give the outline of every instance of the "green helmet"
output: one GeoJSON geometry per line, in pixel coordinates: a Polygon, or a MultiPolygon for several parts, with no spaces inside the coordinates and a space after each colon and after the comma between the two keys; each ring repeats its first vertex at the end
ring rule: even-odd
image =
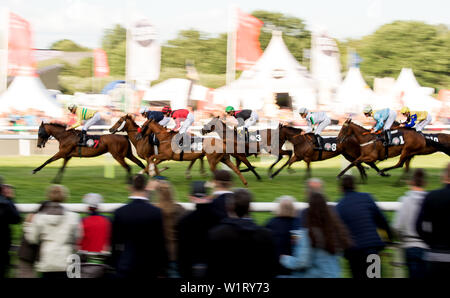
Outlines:
{"type": "Polygon", "coordinates": [[[235,111],[233,110],[235,109],[231,106],[227,106],[225,110],[226,113],[231,112],[235,111]]]}

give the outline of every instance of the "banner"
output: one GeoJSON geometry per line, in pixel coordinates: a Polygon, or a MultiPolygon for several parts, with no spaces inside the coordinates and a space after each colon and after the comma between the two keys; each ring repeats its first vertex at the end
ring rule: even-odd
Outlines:
{"type": "Polygon", "coordinates": [[[161,49],[156,30],[154,26],[147,19],[143,19],[133,23],[128,29],[127,34],[127,76],[129,80],[144,81],[153,81],[159,79],[161,59],[161,49]]]}
{"type": "Polygon", "coordinates": [[[9,13],[8,51],[8,76],[37,76],[35,69],[37,68],[33,54],[32,43],[32,36],[31,27],[28,21],[13,13],[9,13]]]}
{"type": "Polygon", "coordinates": [[[105,77],[109,76],[110,69],[109,68],[106,52],[102,49],[94,49],[94,73],[95,77],[105,77]]]}
{"type": "Polygon", "coordinates": [[[241,70],[245,70],[250,68],[260,57],[263,53],[261,49],[259,40],[260,30],[263,25],[263,22],[251,15],[243,12],[239,9],[237,9],[237,18],[236,41],[236,69],[241,70]]]}

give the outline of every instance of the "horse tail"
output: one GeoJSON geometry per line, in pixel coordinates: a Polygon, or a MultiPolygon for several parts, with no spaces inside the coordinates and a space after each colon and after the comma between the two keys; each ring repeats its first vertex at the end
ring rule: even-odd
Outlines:
{"type": "Polygon", "coordinates": [[[436,142],[432,140],[426,139],[426,142],[436,149],[437,150],[443,152],[449,156],[450,156],[450,148],[448,144],[444,144],[439,142],[436,142]]]}

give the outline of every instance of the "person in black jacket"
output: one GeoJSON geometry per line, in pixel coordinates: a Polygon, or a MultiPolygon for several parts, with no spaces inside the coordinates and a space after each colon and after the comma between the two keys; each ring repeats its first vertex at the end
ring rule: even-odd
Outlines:
{"type": "MultiPolygon", "coordinates": [[[[295,198],[288,196],[282,196],[276,199],[276,201],[278,203],[278,207],[276,211],[276,217],[271,218],[266,224],[266,228],[270,230],[276,245],[277,259],[282,255],[292,255],[292,240],[291,231],[298,229],[298,227],[296,224],[296,212],[294,204],[295,198]]],[[[278,275],[288,275],[292,272],[280,264],[279,265],[278,275]]]]}
{"type": "Polygon", "coordinates": [[[122,278],[147,278],[165,277],[168,264],[168,260],[163,229],[162,214],[160,209],[152,205],[147,198],[148,194],[145,190],[146,184],[146,178],[142,175],[136,175],[133,180],[132,192],[129,198],[131,202],[115,211],[112,226],[112,237],[111,241],[113,265],[116,269],[117,277],[122,278]]]}
{"type": "Polygon", "coordinates": [[[445,169],[442,178],[444,185],[441,189],[429,192],[424,199],[423,203],[416,222],[416,228],[419,235],[424,241],[429,246],[430,250],[426,252],[424,258],[427,263],[427,272],[425,276],[435,278],[448,278],[450,275],[450,162],[445,169]]]}
{"type": "Polygon", "coordinates": [[[384,230],[390,240],[392,237],[392,232],[386,219],[370,194],[357,192],[355,190],[354,176],[346,175],[341,178],[341,189],[344,195],[337,205],[336,210],[342,220],[347,227],[353,240],[354,245],[344,253],[349,263],[354,278],[363,279],[368,278],[367,273],[367,269],[370,264],[367,261],[367,257],[372,254],[377,254],[385,247],[385,243],[378,233],[377,229],[384,230]]]}
{"type": "Polygon", "coordinates": [[[267,279],[275,277],[278,267],[278,261],[274,241],[269,230],[258,226],[253,221],[249,216],[250,203],[252,199],[251,193],[243,188],[235,191],[233,195],[227,201],[228,218],[223,219],[220,225],[210,230],[209,235],[207,270],[207,277],[214,279],[234,279],[243,280],[254,279],[258,280],[267,279]]]}
{"type": "Polygon", "coordinates": [[[209,230],[219,224],[222,217],[216,211],[216,207],[211,203],[214,196],[209,196],[205,186],[205,182],[201,181],[195,181],[192,187],[190,197],[190,201],[196,204],[195,210],[181,218],[176,227],[178,242],[178,257],[177,263],[180,276],[184,278],[199,278],[204,277],[206,269],[206,258],[208,250],[207,246],[208,242],[208,234],[209,230]]]}
{"type": "Polygon", "coordinates": [[[10,259],[9,252],[11,244],[11,232],[10,225],[20,223],[21,219],[20,215],[15,206],[13,202],[14,193],[12,186],[4,185],[2,177],[0,177],[0,244],[0,279],[8,277],[7,276],[10,263],[10,259]]]}
{"type": "Polygon", "coordinates": [[[212,202],[212,206],[214,211],[220,219],[227,217],[226,202],[227,198],[232,195],[231,186],[232,188],[232,176],[230,172],[226,170],[216,170],[214,173],[213,184],[214,186],[212,202]]]}

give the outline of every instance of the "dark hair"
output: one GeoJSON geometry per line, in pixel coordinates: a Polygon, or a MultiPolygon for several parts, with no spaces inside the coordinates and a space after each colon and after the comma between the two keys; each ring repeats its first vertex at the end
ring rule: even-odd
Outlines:
{"type": "Polygon", "coordinates": [[[411,183],[412,185],[417,187],[421,187],[425,186],[426,182],[426,172],[422,169],[420,168],[415,170],[411,178],[411,183]]]}
{"type": "Polygon", "coordinates": [[[214,180],[218,185],[219,187],[226,188],[230,188],[232,184],[232,176],[230,172],[226,170],[217,170],[215,171],[214,172],[214,180]]]}
{"type": "Polygon", "coordinates": [[[134,190],[137,191],[141,191],[145,190],[147,180],[145,175],[141,174],[137,174],[133,179],[132,185],[134,190]]]}
{"type": "Polygon", "coordinates": [[[321,248],[333,255],[351,246],[351,240],[348,231],[341,221],[336,213],[328,207],[326,199],[321,193],[311,193],[309,197],[309,207],[306,213],[305,228],[308,229],[312,247],[321,248]]]}
{"type": "Polygon", "coordinates": [[[240,218],[248,214],[249,214],[250,204],[252,200],[252,195],[248,190],[244,189],[238,189],[233,192],[233,195],[227,198],[228,209],[233,212],[240,218]]]}
{"type": "Polygon", "coordinates": [[[354,191],[355,189],[355,180],[353,176],[351,175],[344,175],[341,179],[341,187],[344,192],[349,191],[354,191]]]}

